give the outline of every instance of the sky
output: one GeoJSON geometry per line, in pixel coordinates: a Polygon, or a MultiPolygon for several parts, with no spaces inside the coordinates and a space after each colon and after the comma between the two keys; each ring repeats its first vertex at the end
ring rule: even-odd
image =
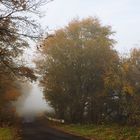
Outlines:
{"type": "Polygon", "coordinates": [[[52,31],[65,26],[74,18],[85,18],[90,16],[99,18],[99,19],[103,25],[109,25],[113,28],[111,29],[116,32],[114,39],[118,42],[115,46],[116,49],[121,53],[128,53],[130,49],[134,48],[135,47],[140,47],[140,27],[139,29],[140,21],[140,0],[53,0],[55,1],[51,2],[46,6],[41,9],[44,13],[44,17],[41,18],[40,22],[44,29],[48,26],[51,31],[52,29],[52,31]]]}

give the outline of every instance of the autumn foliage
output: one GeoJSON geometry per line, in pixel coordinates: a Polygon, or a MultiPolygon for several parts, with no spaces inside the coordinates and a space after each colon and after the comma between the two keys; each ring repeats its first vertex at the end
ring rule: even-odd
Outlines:
{"type": "Polygon", "coordinates": [[[110,26],[102,26],[98,19],[94,18],[89,18],[81,20],[75,19],[71,22],[66,27],[56,30],[53,37],[49,38],[43,40],[40,50],[44,57],[40,57],[40,60],[37,60],[36,64],[40,70],[40,74],[42,74],[42,78],[41,83],[44,88],[44,92],[46,99],[55,110],[56,116],[61,119],[64,119],[69,122],[78,123],[76,122],[85,123],[106,123],[111,122],[133,124],[139,124],[140,112],[140,104],[139,106],[140,96],[139,94],[140,90],[140,49],[133,49],[128,57],[120,56],[113,46],[115,42],[112,38],[113,33],[110,26]]]}
{"type": "Polygon", "coordinates": [[[13,121],[15,119],[9,118],[13,116],[14,116],[15,109],[13,109],[12,102],[16,100],[21,94],[21,87],[20,83],[25,81],[27,79],[31,81],[36,80],[37,77],[36,77],[32,68],[27,67],[24,58],[22,61],[22,54],[24,54],[24,50],[29,47],[29,45],[28,41],[31,40],[37,40],[40,36],[40,26],[35,20],[30,17],[30,15],[39,15],[39,13],[38,8],[43,4],[47,3],[49,1],[39,0],[0,0],[0,125],[2,121],[3,122],[13,121]]]}

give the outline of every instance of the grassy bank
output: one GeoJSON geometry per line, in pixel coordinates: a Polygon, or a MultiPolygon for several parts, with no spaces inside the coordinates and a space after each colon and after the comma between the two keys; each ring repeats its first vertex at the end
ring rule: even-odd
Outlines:
{"type": "Polygon", "coordinates": [[[59,124],[54,126],[57,127],[57,128],[70,133],[82,136],[93,139],[94,140],[140,140],[140,128],[132,127],[121,126],[113,125],[112,126],[108,125],[78,125],[74,124],[68,125],[63,124],[59,124]]]}
{"type": "Polygon", "coordinates": [[[16,129],[12,127],[0,127],[0,140],[20,140],[20,138],[19,138],[17,129],[16,129]]]}

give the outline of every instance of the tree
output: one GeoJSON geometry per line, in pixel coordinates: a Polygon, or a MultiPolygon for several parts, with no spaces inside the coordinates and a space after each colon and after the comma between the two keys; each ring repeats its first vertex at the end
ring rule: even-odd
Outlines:
{"type": "Polygon", "coordinates": [[[69,121],[74,122],[82,122],[86,120],[93,122],[99,122],[102,120],[102,116],[104,107],[105,87],[105,78],[112,65],[115,63],[117,63],[119,58],[117,52],[113,48],[113,44],[116,42],[110,37],[113,33],[110,27],[101,25],[98,19],[94,18],[88,18],[81,20],[75,19],[71,22],[65,27],[60,29],[55,32],[54,37],[49,38],[46,40],[44,39],[42,43],[42,48],[41,52],[45,57],[40,60],[36,62],[38,67],[42,73],[42,68],[43,70],[42,83],[46,99],[50,101],[50,103],[55,110],[56,114],[59,118],[63,118],[69,121]],[[101,104],[98,102],[101,101],[101,104]]]}
{"type": "Polygon", "coordinates": [[[23,77],[29,78],[32,80],[36,80],[36,77],[32,69],[26,66],[21,62],[19,58],[21,57],[24,52],[25,48],[29,47],[29,42],[28,44],[29,39],[36,40],[40,37],[40,26],[35,20],[30,17],[32,17],[39,14],[38,8],[43,4],[47,3],[50,1],[40,0],[0,0],[0,114],[2,114],[1,109],[5,111],[6,113],[6,109],[11,100],[15,100],[20,94],[20,87],[17,81],[22,78],[23,80],[23,77]]]}
{"type": "Polygon", "coordinates": [[[124,64],[125,78],[123,90],[123,92],[126,97],[127,108],[125,108],[125,109],[127,113],[127,121],[130,125],[131,124],[139,125],[140,117],[140,104],[139,106],[140,98],[140,94],[139,96],[140,89],[140,85],[139,87],[140,81],[140,49],[135,49],[135,48],[131,51],[130,56],[131,57],[126,58],[123,64],[124,64]]]}
{"type": "MultiPolygon", "coordinates": [[[[40,36],[40,31],[39,33],[40,27],[36,22],[35,24],[35,20],[31,19],[32,14],[39,14],[37,10],[42,4],[49,2],[50,1],[37,0],[31,1],[33,0],[0,0],[0,47],[0,65],[4,66],[9,68],[11,72],[15,73],[14,74],[24,75],[24,74],[29,72],[29,70],[31,75],[31,70],[30,72],[29,68],[21,66],[22,64],[17,63],[17,61],[15,59],[19,57],[23,51],[23,49],[29,45],[27,41],[27,38],[36,39],[40,36]],[[23,67],[24,71],[24,72],[21,70],[23,67]],[[16,66],[15,64],[16,62],[16,66]]],[[[31,77],[34,78],[36,78],[32,75],[31,77]]],[[[30,75],[25,75],[28,76],[30,75]]]]}
{"type": "Polygon", "coordinates": [[[14,122],[15,118],[15,110],[12,105],[11,105],[14,100],[15,102],[20,95],[21,95],[21,90],[20,92],[21,88],[19,82],[15,76],[9,72],[9,69],[5,67],[1,67],[0,70],[0,121],[1,125],[4,123],[14,122]]]}
{"type": "Polygon", "coordinates": [[[107,108],[110,111],[106,111],[107,115],[109,120],[111,120],[115,122],[122,123],[135,124],[139,124],[139,114],[140,116],[139,103],[140,98],[139,93],[139,76],[140,72],[139,65],[140,67],[139,61],[140,57],[140,53],[139,49],[134,49],[130,52],[129,56],[125,57],[124,56],[120,58],[120,60],[118,64],[113,66],[111,70],[112,71],[108,71],[108,74],[105,79],[105,85],[106,89],[109,94],[107,108]]]}

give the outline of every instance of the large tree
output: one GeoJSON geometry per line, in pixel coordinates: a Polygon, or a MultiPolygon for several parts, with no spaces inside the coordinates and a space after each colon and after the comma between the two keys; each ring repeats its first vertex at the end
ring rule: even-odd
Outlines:
{"type": "Polygon", "coordinates": [[[90,121],[98,122],[98,121],[102,120],[102,115],[104,107],[105,99],[104,97],[106,96],[104,90],[105,82],[105,78],[111,68],[115,63],[117,64],[119,59],[117,54],[113,47],[115,41],[111,38],[112,32],[110,27],[101,25],[98,19],[94,18],[88,18],[81,20],[75,19],[68,24],[69,25],[56,31],[53,37],[49,38],[43,40],[41,52],[44,56],[43,60],[37,61],[38,68],[44,73],[42,77],[42,82],[46,99],[49,100],[59,118],[63,118],[69,121],[76,122],[82,122],[86,118],[90,121]],[[99,105],[99,101],[101,102],[99,105]]]}

